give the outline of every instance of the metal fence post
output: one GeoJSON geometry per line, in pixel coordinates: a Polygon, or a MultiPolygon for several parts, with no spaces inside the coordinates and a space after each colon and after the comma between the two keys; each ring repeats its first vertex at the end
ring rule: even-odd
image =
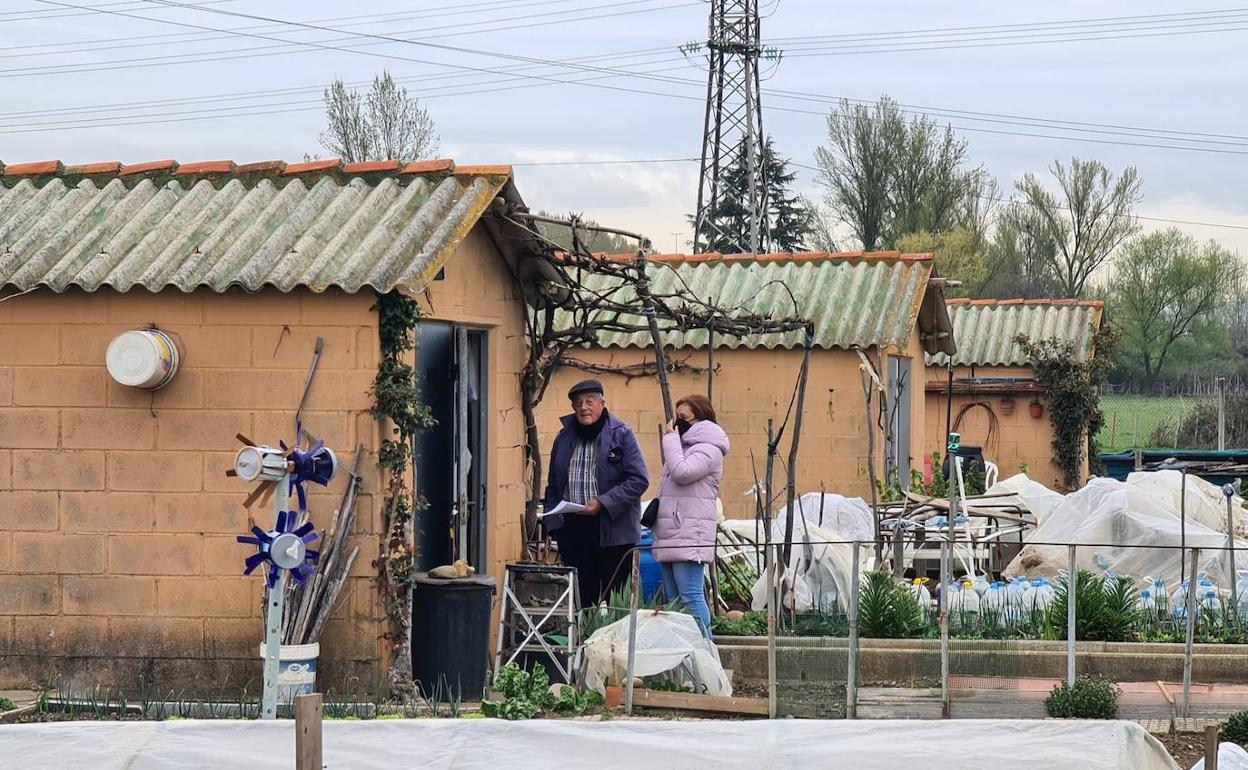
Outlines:
{"type": "Polygon", "coordinates": [[[848,604],[849,638],[847,679],[846,686],[846,718],[853,719],[857,717],[858,676],[859,658],[859,634],[858,619],[860,595],[860,541],[854,541],[852,545],[853,550],[852,558],[850,596],[848,604]]]}
{"type": "MultiPolygon", "coordinates": [[[[948,593],[950,581],[950,542],[947,537],[941,544],[940,561],[940,597],[939,610],[940,632],[941,703],[942,718],[950,718],[951,714],[949,624],[949,600],[948,593]]],[[[954,530],[950,526],[950,536],[954,530]]]]}
{"type": "Polygon", "coordinates": [[[778,560],[774,558],[769,547],[765,546],[765,558],[769,561],[766,569],[769,599],[767,603],[768,609],[767,619],[768,633],[767,653],[768,675],[768,698],[769,718],[774,719],[777,715],[777,672],[776,649],[776,630],[777,616],[779,612],[777,605],[779,595],[778,560]]]}
{"type": "Polygon", "coordinates": [[[1077,581],[1076,548],[1075,544],[1069,544],[1068,549],[1067,620],[1067,683],[1069,687],[1073,687],[1076,679],[1076,653],[1077,581]]]}
{"type": "Polygon", "coordinates": [[[1225,400],[1225,378],[1219,377],[1215,379],[1217,394],[1218,440],[1218,451],[1225,451],[1226,447],[1226,423],[1225,400]]]}
{"type": "Polygon", "coordinates": [[[627,715],[632,715],[633,711],[634,693],[635,649],[636,641],[640,588],[640,573],[639,569],[640,549],[633,548],[630,578],[629,643],[628,641],[625,693],[625,710],[627,715]]]}
{"type": "Polygon", "coordinates": [[[1186,718],[1190,717],[1190,692],[1194,635],[1197,613],[1197,568],[1200,548],[1193,548],[1192,551],[1185,610],[1187,623],[1186,628],[1183,677],[1183,702],[1182,717],[1186,718]]]}
{"type": "Polygon", "coordinates": [[[1228,553],[1231,606],[1231,617],[1238,618],[1239,607],[1238,586],[1238,578],[1235,549],[1235,533],[1233,503],[1235,491],[1234,485],[1228,483],[1223,486],[1223,492],[1226,499],[1227,517],[1227,529],[1228,553]]]}

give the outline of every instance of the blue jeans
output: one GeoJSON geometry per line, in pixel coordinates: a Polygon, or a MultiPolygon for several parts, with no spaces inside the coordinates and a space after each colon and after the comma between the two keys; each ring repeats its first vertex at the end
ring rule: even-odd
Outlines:
{"type": "Polygon", "coordinates": [[[704,568],[701,563],[685,561],[683,562],[662,562],[664,592],[667,601],[678,600],[697,621],[704,635],[710,637],[711,614],[705,597],[704,586],[704,568]]]}

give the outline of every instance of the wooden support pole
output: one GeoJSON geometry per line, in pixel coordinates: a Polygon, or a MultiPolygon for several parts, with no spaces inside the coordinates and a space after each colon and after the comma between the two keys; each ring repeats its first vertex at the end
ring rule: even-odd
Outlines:
{"type": "Polygon", "coordinates": [[[1205,727],[1204,742],[1204,770],[1217,770],[1218,766],[1219,728],[1217,725],[1209,725],[1205,727]]]}
{"type": "Polygon", "coordinates": [[[789,565],[793,539],[796,490],[796,478],[799,443],[803,425],[803,416],[813,341],[813,328],[808,326],[805,331],[803,357],[799,378],[796,400],[796,410],[789,452],[786,497],[787,512],[785,526],[785,540],[783,554],[783,564],[789,565]]]}
{"type": "Polygon", "coordinates": [[[323,764],[322,724],[323,714],[322,695],[318,693],[296,696],[294,706],[296,737],[295,747],[296,759],[295,770],[322,770],[323,764]]]}

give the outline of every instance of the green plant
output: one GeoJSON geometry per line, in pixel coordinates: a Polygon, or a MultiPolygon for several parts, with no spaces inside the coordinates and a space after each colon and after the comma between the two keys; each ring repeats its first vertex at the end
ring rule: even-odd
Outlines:
{"type": "MultiPolygon", "coordinates": [[[[1104,641],[1119,642],[1131,640],[1141,624],[1141,614],[1136,605],[1136,595],[1131,578],[1124,576],[1101,578],[1086,570],[1079,570],[1075,582],[1076,618],[1075,638],[1084,641],[1104,641]]],[[[1056,639],[1066,639],[1068,577],[1064,574],[1055,582],[1054,599],[1049,608],[1049,622],[1056,639]]]]}
{"type": "Polygon", "coordinates": [[[1233,714],[1220,724],[1220,739],[1244,746],[1248,746],[1248,709],[1233,714]]]}
{"type": "Polygon", "coordinates": [[[1050,717],[1065,719],[1114,719],[1117,713],[1117,704],[1121,691],[1115,683],[1101,676],[1086,675],[1078,677],[1072,687],[1063,682],[1055,686],[1045,700],[1046,711],[1050,717]]]}
{"type": "Polygon", "coordinates": [[[931,483],[925,483],[923,473],[915,468],[911,472],[910,490],[917,494],[931,497],[944,498],[948,497],[948,484],[942,470],[940,451],[934,451],[931,455],[933,471],[931,483]]]}
{"type": "MultiPolygon", "coordinates": [[[[618,621],[628,617],[631,600],[631,577],[608,596],[606,607],[586,607],[579,612],[580,635],[582,639],[587,639],[596,631],[618,621]]],[[[639,598],[638,610],[658,610],[670,612],[682,611],[682,605],[678,600],[663,602],[657,594],[649,599],[639,598]]]]}
{"type": "Polygon", "coordinates": [[[1030,360],[1037,383],[1047,389],[1050,422],[1054,431],[1052,443],[1054,463],[1062,469],[1065,486],[1071,490],[1078,489],[1088,457],[1098,458],[1097,435],[1103,422],[1100,411],[1100,391],[1112,366],[1112,355],[1120,337],[1110,325],[1106,324],[1092,334],[1092,355],[1084,357],[1075,344],[1055,338],[1033,340],[1023,333],[1013,339],[1030,360]]]}
{"type": "Polygon", "coordinates": [[[14,710],[16,706],[13,701],[6,697],[0,697],[0,712],[14,710]]]}
{"type": "Polygon", "coordinates": [[[765,612],[753,611],[748,611],[738,620],[731,620],[721,614],[712,618],[712,633],[721,636],[761,636],[767,634],[767,617],[765,612]]]}
{"type": "Polygon", "coordinates": [[[482,703],[482,711],[486,716],[510,720],[521,720],[530,719],[541,713],[548,701],[553,699],[549,692],[549,676],[542,666],[535,666],[532,671],[525,672],[519,665],[512,663],[503,667],[495,681],[494,690],[503,696],[503,700],[499,702],[486,701],[482,703]]]}
{"type": "Polygon", "coordinates": [[[889,572],[866,572],[860,592],[859,607],[859,626],[862,636],[872,638],[906,638],[919,635],[924,626],[923,612],[918,602],[907,589],[896,584],[889,572]]]}
{"type": "Polygon", "coordinates": [[[422,316],[415,300],[397,291],[379,295],[374,308],[378,314],[381,360],[371,389],[374,401],[371,413],[376,420],[390,422],[390,436],[382,440],[378,456],[378,466],[389,475],[382,507],[382,533],[381,554],[373,565],[378,571],[376,582],[389,627],[385,635],[391,643],[390,690],[409,694],[413,689],[410,646],[408,642],[415,554],[407,532],[414,514],[425,504],[422,496],[407,487],[415,434],[437,425],[430,408],[421,402],[421,392],[414,368],[407,362],[416,346],[414,331],[422,316]]]}
{"type": "Polygon", "coordinates": [[[582,716],[591,709],[603,705],[604,701],[601,695],[592,691],[586,691],[582,692],[570,686],[565,686],[560,690],[559,694],[547,708],[551,712],[566,716],[582,716]]]}

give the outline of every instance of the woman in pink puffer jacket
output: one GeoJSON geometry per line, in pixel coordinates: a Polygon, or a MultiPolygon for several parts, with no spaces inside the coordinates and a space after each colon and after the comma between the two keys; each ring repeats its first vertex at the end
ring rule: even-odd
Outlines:
{"type": "Polygon", "coordinates": [[[678,400],[676,407],[676,419],[670,424],[662,442],[664,462],[659,491],[659,510],[653,529],[655,560],[661,564],[666,597],[670,600],[678,599],[695,616],[705,635],[710,636],[711,613],[705,598],[703,567],[714,559],[718,517],[717,499],[725,457],[729,450],[729,440],[724,430],[716,423],[714,410],[706,396],[692,395],[678,400]]]}

